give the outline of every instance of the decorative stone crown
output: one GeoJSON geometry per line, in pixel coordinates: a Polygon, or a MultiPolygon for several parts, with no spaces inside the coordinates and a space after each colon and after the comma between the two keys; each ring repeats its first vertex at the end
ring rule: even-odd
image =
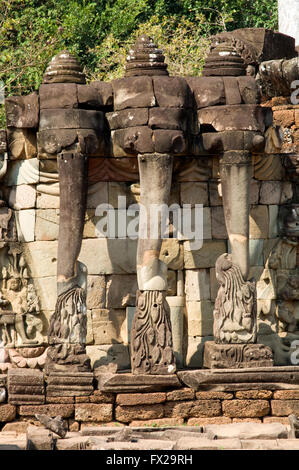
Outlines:
{"type": "Polygon", "coordinates": [[[140,38],[138,38],[134,46],[134,48],[129,51],[129,55],[127,57],[127,63],[125,68],[126,72],[126,76],[155,75],[168,75],[167,66],[164,62],[165,58],[161,50],[157,48],[152,39],[146,35],[143,34],[140,38]]]}
{"type": "Polygon", "coordinates": [[[85,75],[81,66],[79,62],[75,56],[68,51],[64,50],[52,58],[47,68],[43,77],[43,84],[54,83],[72,83],[85,84],[86,82],[85,75]]]}
{"type": "Polygon", "coordinates": [[[203,76],[238,76],[245,75],[246,71],[246,65],[243,59],[240,55],[235,48],[228,44],[224,43],[220,43],[215,46],[211,51],[206,60],[203,70],[203,76]]]}

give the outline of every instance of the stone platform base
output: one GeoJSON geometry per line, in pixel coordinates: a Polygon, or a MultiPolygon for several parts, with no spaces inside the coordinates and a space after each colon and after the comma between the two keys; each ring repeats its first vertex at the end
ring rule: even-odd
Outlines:
{"type": "Polygon", "coordinates": [[[58,372],[54,371],[56,372],[51,372],[47,378],[47,396],[52,397],[89,396],[93,391],[93,381],[94,377],[92,372],[58,372]]]}
{"type": "Polygon", "coordinates": [[[203,367],[209,369],[213,369],[215,368],[222,369],[233,368],[231,369],[273,366],[273,354],[271,348],[260,344],[218,344],[213,341],[209,341],[204,344],[203,367]]]}
{"type": "Polygon", "coordinates": [[[94,371],[82,384],[83,376],[69,376],[67,385],[65,376],[52,377],[53,381],[39,373],[27,371],[18,372],[22,378],[24,392],[21,398],[16,399],[15,382],[7,375],[0,376],[0,396],[3,400],[0,404],[0,430],[10,431],[26,427],[26,423],[37,423],[35,414],[45,414],[53,418],[60,415],[66,423],[69,431],[79,431],[90,425],[145,426],[155,427],[160,426],[204,426],[210,424],[226,424],[240,422],[270,423],[277,422],[289,425],[288,415],[293,414],[299,417],[299,366],[282,366],[244,369],[214,369],[182,370],[171,376],[135,376],[129,373],[113,373],[94,371]],[[43,399],[44,403],[31,399],[35,392],[43,399]],[[79,390],[79,381],[82,387],[88,387],[88,390],[79,390]],[[34,376],[38,377],[39,384],[35,383],[34,376]]]}

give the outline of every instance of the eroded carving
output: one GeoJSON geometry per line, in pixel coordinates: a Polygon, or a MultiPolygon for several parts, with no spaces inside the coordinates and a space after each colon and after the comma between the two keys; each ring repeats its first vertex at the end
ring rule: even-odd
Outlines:
{"type": "Polygon", "coordinates": [[[256,312],[255,287],[255,282],[248,281],[244,281],[239,267],[233,264],[230,255],[224,254],[219,257],[216,263],[216,277],[220,285],[215,304],[214,315],[214,335],[216,343],[255,343],[257,333],[256,312]]]}
{"type": "Polygon", "coordinates": [[[166,293],[159,291],[146,291],[142,292],[138,291],[135,317],[131,337],[132,372],[136,374],[147,374],[145,373],[158,374],[173,373],[175,370],[170,319],[170,309],[166,299],[166,293]]]}

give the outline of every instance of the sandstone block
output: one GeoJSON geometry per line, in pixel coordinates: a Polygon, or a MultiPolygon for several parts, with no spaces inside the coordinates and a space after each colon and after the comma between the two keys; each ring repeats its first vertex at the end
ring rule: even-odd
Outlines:
{"type": "Polygon", "coordinates": [[[234,77],[223,77],[223,81],[225,90],[226,104],[229,105],[234,105],[241,104],[242,100],[238,84],[238,80],[234,77]]]}
{"type": "Polygon", "coordinates": [[[97,422],[108,422],[112,420],[113,407],[112,404],[101,404],[88,403],[84,404],[75,404],[75,421],[90,422],[90,421],[97,422]]]}
{"type": "Polygon", "coordinates": [[[155,419],[164,417],[164,409],[162,404],[153,404],[149,405],[145,405],[127,406],[120,406],[120,405],[115,408],[115,419],[121,422],[128,423],[134,420],[144,420],[155,419]]]}
{"type": "Polygon", "coordinates": [[[223,415],[233,418],[240,417],[242,418],[245,417],[251,418],[267,416],[270,412],[270,405],[268,400],[224,400],[222,403],[223,415]]]}
{"type": "Polygon", "coordinates": [[[6,186],[13,186],[25,184],[35,184],[39,182],[40,175],[39,174],[39,161],[36,157],[28,160],[12,161],[9,165],[9,167],[3,181],[6,186]]]}
{"type": "Polygon", "coordinates": [[[226,252],[226,242],[221,240],[208,240],[204,242],[202,248],[195,250],[191,250],[189,242],[184,242],[184,265],[185,269],[207,268],[214,267],[217,259],[220,255],[226,252]]]}
{"type": "Polygon", "coordinates": [[[276,110],[273,112],[273,116],[275,124],[286,128],[291,127],[295,122],[295,113],[294,109],[285,109],[281,110],[276,110]]]}
{"type": "Polygon", "coordinates": [[[42,241],[58,240],[59,224],[59,209],[36,209],[35,232],[35,240],[42,241]]]}
{"type": "Polygon", "coordinates": [[[154,91],[158,106],[164,108],[186,108],[191,107],[192,103],[191,99],[192,99],[191,91],[188,85],[186,80],[182,77],[168,77],[161,76],[153,78],[154,91]]]}
{"type": "Polygon", "coordinates": [[[268,238],[269,228],[269,224],[268,207],[265,205],[257,205],[250,208],[249,223],[249,236],[253,239],[257,239],[261,238],[266,239],[268,238]]]}
{"type": "Polygon", "coordinates": [[[125,109],[120,111],[116,111],[106,114],[109,124],[111,130],[122,129],[129,127],[146,126],[148,123],[149,116],[149,112],[148,108],[135,108],[131,109],[125,109]]]}
{"type": "Polygon", "coordinates": [[[100,390],[95,390],[92,395],[89,396],[89,401],[92,403],[114,403],[115,399],[115,395],[111,393],[107,393],[99,391],[100,390]]]}
{"type": "Polygon", "coordinates": [[[36,197],[36,191],[34,186],[26,185],[20,185],[11,187],[9,194],[8,205],[15,210],[30,209],[35,207],[36,197]]]}
{"type": "Polygon", "coordinates": [[[208,205],[208,187],[207,183],[203,182],[186,182],[181,184],[181,191],[180,195],[181,199],[181,204],[190,204],[194,207],[195,204],[199,204],[208,205]]]}
{"type": "Polygon", "coordinates": [[[213,340],[213,336],[208,336],[204,337],[200,336],[188,336],[188,345],[186,357],[186,366],[194,368],[201,368],[203,363],[203,357],[204,345],[206,341],[210,341],[213,340]]]}
{"type": "Polygon", "coordinates": [[[91,109],[102,109],[103,105],[103,101],[102,97],[98,91],[94,86],[78,84],[77,87],[77,94],[79,106],[80,108],[91,109]]]}
{"type": "Polygon", "coordinates": [[[39,89],[40,109],[71,108],[78,108],[77,84],[71,83],[55,83],[51,84],[41,84],[39,89]]]}
{"type": "Polygon", "coordinates": [[[88,309],[100,309],[105,307],[106,293],[106,287],[105,276],[95,276],[91,275],[93,276],[88,276],[87,287],[87,294],[86,305],[88,309]]]}
{"type": "Polygon", "coordinates": [[[122,157],[128,155],[135,155],[138,153],[153,153],[155,150],[154,144],[152,136],[154,132],[146,126],[139,126],[137,127],[131,127],[124,129],[120,129],[112,131],[111,135],[113,146],[113,155],[116,157],[122,157]]]}
{"type": "Polygon", "coordinates": [[[102,107],[112,107],[113,105],[113,89],[111,83],[100,81],[92,81],[89,85],[95,87],[100,97],[102,105],[102,107]]]}
{"type": "Polygon", "coordinates": [[[16,406],[15,406],[11,404],[0,404],[0,422],[6,422],[13,421],[16,417],[16,406]]]}
{"type": "Polygon", "coordinates": [[[7,127],[26,128],[35,128],[38,126],[39,112],[39,102],[37,93],[34,92],[30,94],[25,96],[11,96],[5,99],[5,103],[6,119],[7,127]]]}
{"type": "Polygon", "coordinates": [[[185,270],[185,288],[186,300],[189,301],[210,300],[210,278],[208,269],[201,269],[197,270],[185,270]]]}
{"type": "Polygon", "coordinates": [[[288,416],[291,414],[295,414],[297,417],[299,414],[299,400],[294,399],[296,400],[291,399],[285,400],[280,399],[278,400],[271,400],[271,414],[274,416],[288,416]]]}
{"type": "Polygon", "coordinates": [[[54,442],[53,433],[50,431],[37,426],[30,426],[27,428],[26,435],[27,440],[26,449],[29,450],[54,450],[54,442]]]}
{"type": "Polygon", "coordinates": [[[35,209],[26,209],[18,211],[15,212],[17,231],[17,236],[19,241],[26,242],[30,242],[34,241],[35,223],[35,209]]]}
{"type": "Polygon", "coordinates": [[[278,214],[279,206],[277,205],[270,205],[268,206],[269,214],[269,227],[268,238],[272,239],[278,236],[278,214]]]}
{"type": "Polygon", "coordinates": [[[277,390],[273,392],[273,397],[274,399],[289,400],[294,400],[298,399],[299,401],[299,390],[277,390]]]}
{"type": "Polygon", "coordinates": [[[156,418],[158,419],[140,420],[136,421],[132,421],[129,425],[131,427],[143,427],[152,426],[159,427],[176,426],[183,425],[184,423],[184,419],[182,418],[156,418]]]}
{"type": "Polygon", "coordinates": [[[201,392],[196,392],[196,398],[200,400],[203,399],[203,400],[212,399],[217,399],[226,400],[233,399],[233,393],[224,392],[218,391],[199,391],[201,392]]]}
{"type": "Polygon", "coordinates": [[[189,418],[187,422],[188,426],[203,426],[213,424],[228,424],[232,422],[232,419],[227,417],[221,416],[220,417],[200,418],[189,418]]]}
{"type": "Polygon", "coordinates": [[[260,204],[277,205],[279,204],[281,199],[282,185],[280,181],[264,181],[261,183],[260,196],[260,204]]]}
{"type": "Polygon", "coordinates": [[[268,399],[272,398],[272,396],[273,392],[269,390],[249,390],[245,391],[238,391],[235,393],[235,397],[239,399],[268,399]]]}
{"type": "Polygon", "coordinates": [[[231,106],[227,105],[220,108],[217,106],[201,109],[198,112],[198,121],[200,125],[212,125],[217,132],[226,131],[242,130],[259,131],[264,132],[265,126],[265,115],[270,112],[266,109],[255,105],[233,105],[231,106]],[[227,118],[229,114],[229,119],[227,118]]]}
{"type": "Polygon", "coordinates": [[[259,95],[257,86],[254,77],[246,76],[242,76],[237,78],[237,79],[242,100],[245,104],[256,104],[258,101],[259,95]]]}
{"type": "Polygon", "coordinates": [[[36,133],[30,129],[7,128],[7,139],[8,149],[10,160],[18,160],[34,158],[37,154],[37,150],[36,133]]]}
{"type": "Polygon", "coordinates": [[[106,292],[106,308],[123,308],[125,305],[126,299],[128,296],[135,297],[137,288],[138,288],[136,275],[113,275],[107,277],[106,292]]]}
{"type": "Polygon", "coordinates": [[[204,417],[212,417],[221,415],[221,404],[220,400],[197,400],[199,401],[177,402],[166,402],[164,406],[164,413],[165,417],[191,418],[204,417]]]}
{"type": "Polygon", "coordinates": [[[162,403],[166,401],[166,394],[162,392],[157,392],[155,393],[147,393],[125,394],[118,394],[116,397],[116,404],[123,406],[131,406],[142,405],[162,403]]]}
{"type": "Polygon", "coordinates": [[[141,77],[131,77],[114,80],[111,83],[113,88],[114,96],[114,109],[117,111],[127,108],[139,108],[152,107],[156,105],[156,101],[154,93],[153,86],[152,78],[148,76],[143,76],[141,77]]]}
{"type": "Polygon", "coordinates": [[[221,184],[217,181],[210,181],[209,184],[209,195],[210,205],[213,206],[221,206],[222,204],[221,188],[221,184]]]}
{"type": "Polygon", "coordinates": [[[223,206],[218,206],[216,207],[212,207],[211,210],[211,216],[212,238],[215,239],[223,239],[221,240],[228,238],[225,222],[223,206]]]}
{"type": "Polygon", "coordinates": [[[234,423],[227,425],[223,424],[218,426],[214,425],[206,426],[205,428],[205,432],[210,432],[214,433],[217,439],[224,439],[228,436],[231,438],[237,438],[246,440],[249,439],[281,439],[287,437],[287,431],[286,427],[279,423],[267,424],[245,422],[243,423],[234,423]]]}
{"type": "Polygon", "coordinates": [[[103,113],[100,111],[77,109],[60,109],[55,109],[41,110],[40,115],[40,130],[63,129],[94,129],[98,131],[99,129],[103,129],[104,124],[103,123],[103,113]]]}
{"type": "Polygon", "coordinates": [[[183,131],[177,130],[163,130],[158,129],[153,131],[152,138],[154,145],[154,151],[161,154],[166,153],[181,154],[185,152],[187,148],[187,145],[183,131]]]}
{"type": "Polygon", "coordinates": [[[177,108],[163,108],[157,107],[149,110],[149,121],[148,125],[153,129],[159,129],[178,130],[187,131],[189,115],[185,109],[177,108]]]}
{"type": "Polygon", "coordinates": [[[172,238],[168,239],[163,239],[162,242],[162,246],[161,246],[159,259],[167,264],[168,268],[174,270],[183,270],[183,259],[184,255],[182,242],[181,244],[178,239],[172,238]]]}
{"type": "Polygon", "coordinates": [[[166,397],[167,401],[180,401],[193,400],[195,396],[195,392],[191,389],[189,388],[182,388],[184,389],[169,391],[171,392],[167,392],[166,397]]]}
{"type": "MultiPolygon", "coordinates": [[[[36,208],[41,209],[59,209],[60,204],[60,200],[59,195],[51,194],[47,194],[42,192],[44,188],[44,185],[37,185],[36,188],[37,192],[36,203],[36,208]]],[[[56,185],[56,183],[53,184],[56,185]]]]}
{"type": "Polygon", "coordinates": [[[47,404],[43,405],[21,405],[19,408],[19,416],[35,416],[35,414],[45,414],[53,418],[60,415],[64,418],[72,418],[74,411],[74,405],[70,404],[47,404]]]}
{"type": "Polygon", "coordinates": [[[187,310],[188,322],[188,336],[208,336],[213,334],[213,304],[208,300],[203,300],[199,301],[187,301],[186,306],[187,310]]]}
{"type": "Polygon", "coordinates": [[[198,109],[211,106],[220,105],[224,105],[226,101],[225,96],[223,79],[220,77],[187,77],[186,80],[190,87],[193,93],[196,103],[198,109]]]}
{"type": "Polygon", "coordinates": [[[130,369],[130,361],[128,347],[127,345],[114,343],[114,344],[103,345],[87,346],[86,348],[87,354],[91,360],[91,365],[94,370],[104,365],[113,364],[117,364],[118,370],[130,369]]]}
{"type": "Polygon", "coordinates": [[[121,343],[121,338],[120,334],[121,326],[125,320],[125,310],[120,310],[96,309],[92,309],[92,327],[95,345],[110,345],[114,343],[121,343]]]}

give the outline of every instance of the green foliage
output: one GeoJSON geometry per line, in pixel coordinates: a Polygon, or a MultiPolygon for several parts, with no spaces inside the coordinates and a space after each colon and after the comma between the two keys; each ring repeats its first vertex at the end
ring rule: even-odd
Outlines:
{"type": "MultiPolygon", "coordinates": [[[[258,27],[277,28],[277,3],[272,0],[0,0],[0,79],[4,82],[7,95],[25,93],[38,89],[45,69],[52,56],[64,49],[68,49],[79,57],[88,79],[110,80],[122,75],[126,54],[138,35],[144,32],[153,37],[155,41],[164,51],[170,74],[189,75],[200,74],[209,43],[208,37],[220,31],[246,27],[258,27]]],[[[3,112],[0,105],[0,126],[4,124],[3,112]]]]}

